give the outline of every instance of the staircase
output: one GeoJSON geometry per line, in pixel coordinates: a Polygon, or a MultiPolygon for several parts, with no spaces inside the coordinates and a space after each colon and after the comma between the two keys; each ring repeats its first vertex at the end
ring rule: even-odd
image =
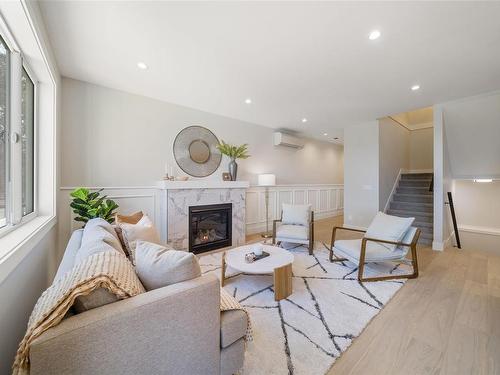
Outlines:
{"type": "Polygon", "coordinates": [[[432,173],[411,173],[407,174],[402,174],[395,192],[392,196],[389,208],[387,211],[388,214],[402,217],[416,217],[413,226],[421,228],[421,234],[418,243],[424,245],[431,245],[433,238],[433,194],[429,189],[432,179],[432,173]]]}

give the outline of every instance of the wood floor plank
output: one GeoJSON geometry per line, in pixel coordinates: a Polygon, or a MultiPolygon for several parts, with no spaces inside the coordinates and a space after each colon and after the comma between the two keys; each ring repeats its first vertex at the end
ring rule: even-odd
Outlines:
{"type": "MultiPolygon", "coordinates": [[[[477,374],[500,375],[500,256],[479,250],[449,248],[442,252],[433,251],[427,247],[418,247],[420,274],[417,279],[409,280],[379,314],[374,318],[346,352],[340,356],[327,375],[390,374],[439,374],[448,375],[477,374]]],[[[343,217],[317,220],[315,227],[315,239],[330,245],[331,227],[343,224],[343,217]]],[[[339,232],[339,239],[359,238],[350,233],[339,232]]],[[[248,241],[261,240],[259,235],[247,236],[248,241]]]]}

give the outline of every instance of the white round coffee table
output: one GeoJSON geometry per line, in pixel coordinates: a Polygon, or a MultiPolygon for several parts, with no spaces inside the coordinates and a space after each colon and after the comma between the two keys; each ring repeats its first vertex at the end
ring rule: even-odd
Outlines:
{"type": "Polygon", "coordinates": [[[245,254],[252,252],[252,245],[246,245],[229,250],[223,253],[222,261],[221,280],[222,287],[224,286],[226,277],[225,278],[226,265],[237,271],[248,274],[274,274],[274,286],[275,300],[280,300],[288,297],[292,292],[292,265],[294,258],[293,254],[286,250],[275,246],[263,245],[263,251],[269,252],[270,256],[250,263],[245,262],[245,254]]]}

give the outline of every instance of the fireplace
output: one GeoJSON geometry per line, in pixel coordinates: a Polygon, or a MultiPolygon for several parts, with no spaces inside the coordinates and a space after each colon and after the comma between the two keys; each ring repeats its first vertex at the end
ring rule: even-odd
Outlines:
{"type": "Polygon", "coordinates": [[[226,204],[189,206],[189,251],[195,253],[200,253],[233,245],[232,244],[232,203],[226,204]]]}

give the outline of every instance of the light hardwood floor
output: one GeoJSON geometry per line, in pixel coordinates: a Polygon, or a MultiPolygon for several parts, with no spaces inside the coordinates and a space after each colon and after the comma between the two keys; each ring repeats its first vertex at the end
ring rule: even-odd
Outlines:
{"type": "MultiPolygon", "coordinates": [[[[433,251],[427,247],[420,247],[418,251],[420,276],[414,280],[409,280],[386,306],[371,322],[351,346],[334,364],[327,375],[380,374],[500,374],[500,256],[476,250],[449,248],[442,252],[433,251]]],[[[342,216],[315,222],[315,239],[330,244],[331,230],[334,225],[342,225],[342,216]]],[[[259,239],[258,234],[246,237],[249,242],[259,239]]],[[[339,238],[351,238],[354,236],[339,232],[339,238]]]]}

